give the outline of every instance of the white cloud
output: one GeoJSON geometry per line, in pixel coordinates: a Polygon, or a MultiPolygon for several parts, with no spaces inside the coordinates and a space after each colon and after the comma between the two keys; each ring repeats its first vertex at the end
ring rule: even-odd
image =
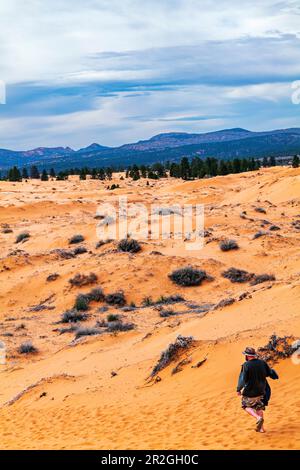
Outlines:
{"type": "Polygon", "coordinates": [[[109,0],[77,0],[73,1],[61,0],[11,0],[0,4],[0,13],[1,23],[0,36],[2,69],[0,73],[1,79],[12,82],[47,79],[74,72],[80,72],[87,57],[97,52],[114,51],[141,50],[153,47],[166,47],[190,45],[206,40],[226,40],[249,36],[268,36],[270,31],[279,31],[290,34],[299,34],[299,12],[297,1],[276,2],[269,0],[257,0],[242,2],[235,0],[228,1],[198,0],[109,0]]]}
{"type": "Polygon", "coordinates": [[[72,0],[11,0],[0,2],[1,27],[0,32],[0,78],[9,84],[17,84],[20,91],[14,105],[10,105],[11,94],[17,89],[8,87],[8,104],[0,107],[0,147],[25,148],[44,145],[68,145],[80,147],[96,140],[104,144],[115,145],[148,137],[162,131],[181,130],[199,132],[217,128],[239,126],[264,129],[281,122],[295,125],[297,117],[287,90],[288,82],[300,78],[300,65],[299,0],[276,1],[272,0],[218,0],[72,0]],[[70,88],[81,85],[86,90],[77,96],[70,88]],[[30,83],[31,88],[28,97],[24,86],[30,83]],[[22,100],[27,103],[22,109],[22,100]],[[253,102],[256,107],[253,115],[253,102]]]}
{"type": "Polygon", "coordinates": [[[227,90],[224,95],[227,99],[244,100],[264,100],[274,102],[280,102],[283,98],[289,99],[291,95],[291,88],[290,83],[265,83],[261,84],[257,84],[253,85],[241,86],[227,90]]]}

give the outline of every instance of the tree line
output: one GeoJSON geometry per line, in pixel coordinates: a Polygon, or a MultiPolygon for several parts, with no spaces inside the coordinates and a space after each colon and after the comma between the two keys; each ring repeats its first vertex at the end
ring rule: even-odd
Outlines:
{"type": "MultiPolygon", "coordinates": [[[[65,180],[71,175],[77,175],[84,181],[89,174],[94,179],[107,180],[111,180],[113,173],[125,171],[126,178],[131,178],[136,181],[141,178],[156,179],[169,177],[181,178],[185,180],[226,175],[234,173],[238,173],[257,170],[261,167],[271,167],[276,165],[276,161],[275,157],[264,157],[262,161],[252,158],[235,158],[231,160],[225,160],[208,157],[204,160],[199,157],[190,158],[184,156],[179,163],[171,162],[162,163],[158,162],[151,165],[133,165],[126,168],[115,168],[111,167],[103,168],[73,168],[56,173],[53,168],[48,171],[44,170],[40,173],[38,167],[34,165],[28,169],[24,167],[21,171],[17,166],[12,167],[1,179],[7,180],[13,182],[31,179],[39,179],[47,182],[49,178],[59,180],[65,180]]],[[[300,164],[299,155],[294,155],[292,162],[292,167],[298,168],[300,164]]]]}
{"type": "MultiPolygon", "coordinates": [[[[265,158],[261,161],[253,158],[248,159],[246,158],[241,159],[237,158],[230,160],[225,160],[208,157],[204,159],[197,157],[190,159],[184,156],[179,163],[172,162],[168,162],[164,164],[160,163],[156,163],[151,166],[139,165],[134,165],[126,170],[126,177],[131,177],[134,181],[142,178],[157,179],[169,176],[177,178],[181,178],[185,180],[226,175],[234,173],[238,173],[257,170],[261,167],[269,167],[276,166],[276,162],[275,157],[265,158]]],[[[299,167],[299,156],[294,156],[292,164],[294,168],[299,167]]]]}
{"type": "Polygon", "coordinates": [[[21,170],[16,166],[10,168],[6,174],[1,177],[2,180],[7,180],[12,182],[16,182],[31,179],[35,179],[43,181],[47,181],[50,179],[63,180],[67,179],[71,175],[79,175],[80,179],[85,180],[87,175],[91,175],[95,179],[99,179],[103,180],[107,179],[111,179],[114,169],[112,168],[93,168],[91,169],[86,167],[82,168],[73,168],[66,170],[57,172],[52,168],[47,172],[44,168],[41,173],[37,166],[33,165],[28,170],[26,167],[21,170]]]}

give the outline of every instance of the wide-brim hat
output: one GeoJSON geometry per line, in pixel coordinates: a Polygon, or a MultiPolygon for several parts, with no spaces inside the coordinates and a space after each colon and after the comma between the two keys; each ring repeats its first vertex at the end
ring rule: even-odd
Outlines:
{"type": "Polygon", "coordinates": [[[251,347],[246,347],[244,351],[241,353],[247,356],[257,357],[257,354],[255,349],[251,347]]]}

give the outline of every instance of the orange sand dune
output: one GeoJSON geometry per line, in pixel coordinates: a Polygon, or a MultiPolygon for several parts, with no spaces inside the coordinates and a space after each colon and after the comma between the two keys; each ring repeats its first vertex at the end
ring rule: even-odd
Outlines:
{"type": "Polygon", "coordinates": [[[300,449],[299,399],[300,371],[299,360],[285,359],[274,365],[281,379],[271,383],[273,395],[266,413],[266,434],[254,433],[254,420],[243,412],[235,392],[237,378],[243,358],[241,351],[248,345],[258,347],[266,344],[271,334],[300,336],[300,269],[299,252],[300,232],[295,221],[300,219],[300,170],[276,167],[242,174],[190,182],[168,179],[149,182],[120,180],[120,174],[113,178],[121,188],[110,192],[105,182],[95,181],[68,182],[0,183],[0,238],[2,250],[0,256],[0,339],[7,347],[7,363],[0,366],[0,448],[5,449],[300,449]],[[187,251],[182,240],[142,240],[142,252],[132,255],[118,252],[114,240],[97,248],[96,211],[101,201],[116,204],[118,195],[128,195],[128,201],[161,205],[205,203],[205,228],[208,232],[203,250],[187,251]],[[109,333],[74,340],[74,330],[60,335],[58,329],[65,326],[57,323],[65,310],[72,308],[77,293],[88,293],[93,286],[71,287],[68,281],[77,273],[88,274],[92,272],[98,276],[97,284],[106,294],[123,289],[128,305],[133,302],[139,308],[122,310],[112,306],[105,312],[98,309],[106,304],[91,302],[88,320],[81,326],[93,327],[109,314],[120,314],[124,322],[134,322],[135,330],[115,334],[109,333]],[[179,334],[196,338],[196,345],[182,356],[187,359],[180,372],[171,374],[180,358],[159,373],[160,381],[146,381],[161,353],[179,334]],[[205,270],[213,278],[196,287],[177,287],[167,276],[172,270],[188,264],[205,270]],[[257,274],[273,274],[277,280],[256,285],[232,283],[221,275],[232,266],[257,274]],[[187,301],[164,307],[172,309],[177,314],[166,318],[161,317],[155,305],[142,305],[145,297],[157,298],[180,293],[187,301]],[[84,235],[87,252],[71,258],[62,257],[56,249],[70,250],[69,238],[78,233],[84,235]],[[221,252],[219,242],[225,238],[234,238],[240,247],[237,251],[221,252]],[[20,355],[17,347],[29,340],[38,348],[38,354],[20,355]],[[28,230],[31,236],[27,242],[15,244],[16,234],[28,230]],[[231,297],[233,304],[212,309],[213,305],[231,297]],[[12,233],[1,232],[1,224],[9,224],[12,233]],[[50,283],[46,278],[55,272],[60,276],[50,283]],[[259,231],[264,231],[263,237],[252,238],[259,231]],[[269,230],[272,225],[278,226],[281,230],[269,230]],[[266,213],[257,212],[256,207],[262,207],[266,213]],[[205,358],[203,365],[194,367],[205,358]]]}

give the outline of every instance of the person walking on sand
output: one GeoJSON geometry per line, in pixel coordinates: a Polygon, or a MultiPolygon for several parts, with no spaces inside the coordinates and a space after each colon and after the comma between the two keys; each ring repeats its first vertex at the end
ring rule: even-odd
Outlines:
{"type": "Polygon", "coordinates": [[[246,360],[242,366],[237,387],[237,392],[238,396],[242,396],[242,407],[245,411],[256,419],[256,431],[263,433],[265,432],[264,425],[264,417],[263,412],[268,402],[266,399],[266,391],[269,396],[270,390],[266,378],[269,377],[276,380],[278,376],[274,370],[270,368],[266,362],[258,358],[255,349],[248,346],[242,353],[246,356],[246,360]]]}

